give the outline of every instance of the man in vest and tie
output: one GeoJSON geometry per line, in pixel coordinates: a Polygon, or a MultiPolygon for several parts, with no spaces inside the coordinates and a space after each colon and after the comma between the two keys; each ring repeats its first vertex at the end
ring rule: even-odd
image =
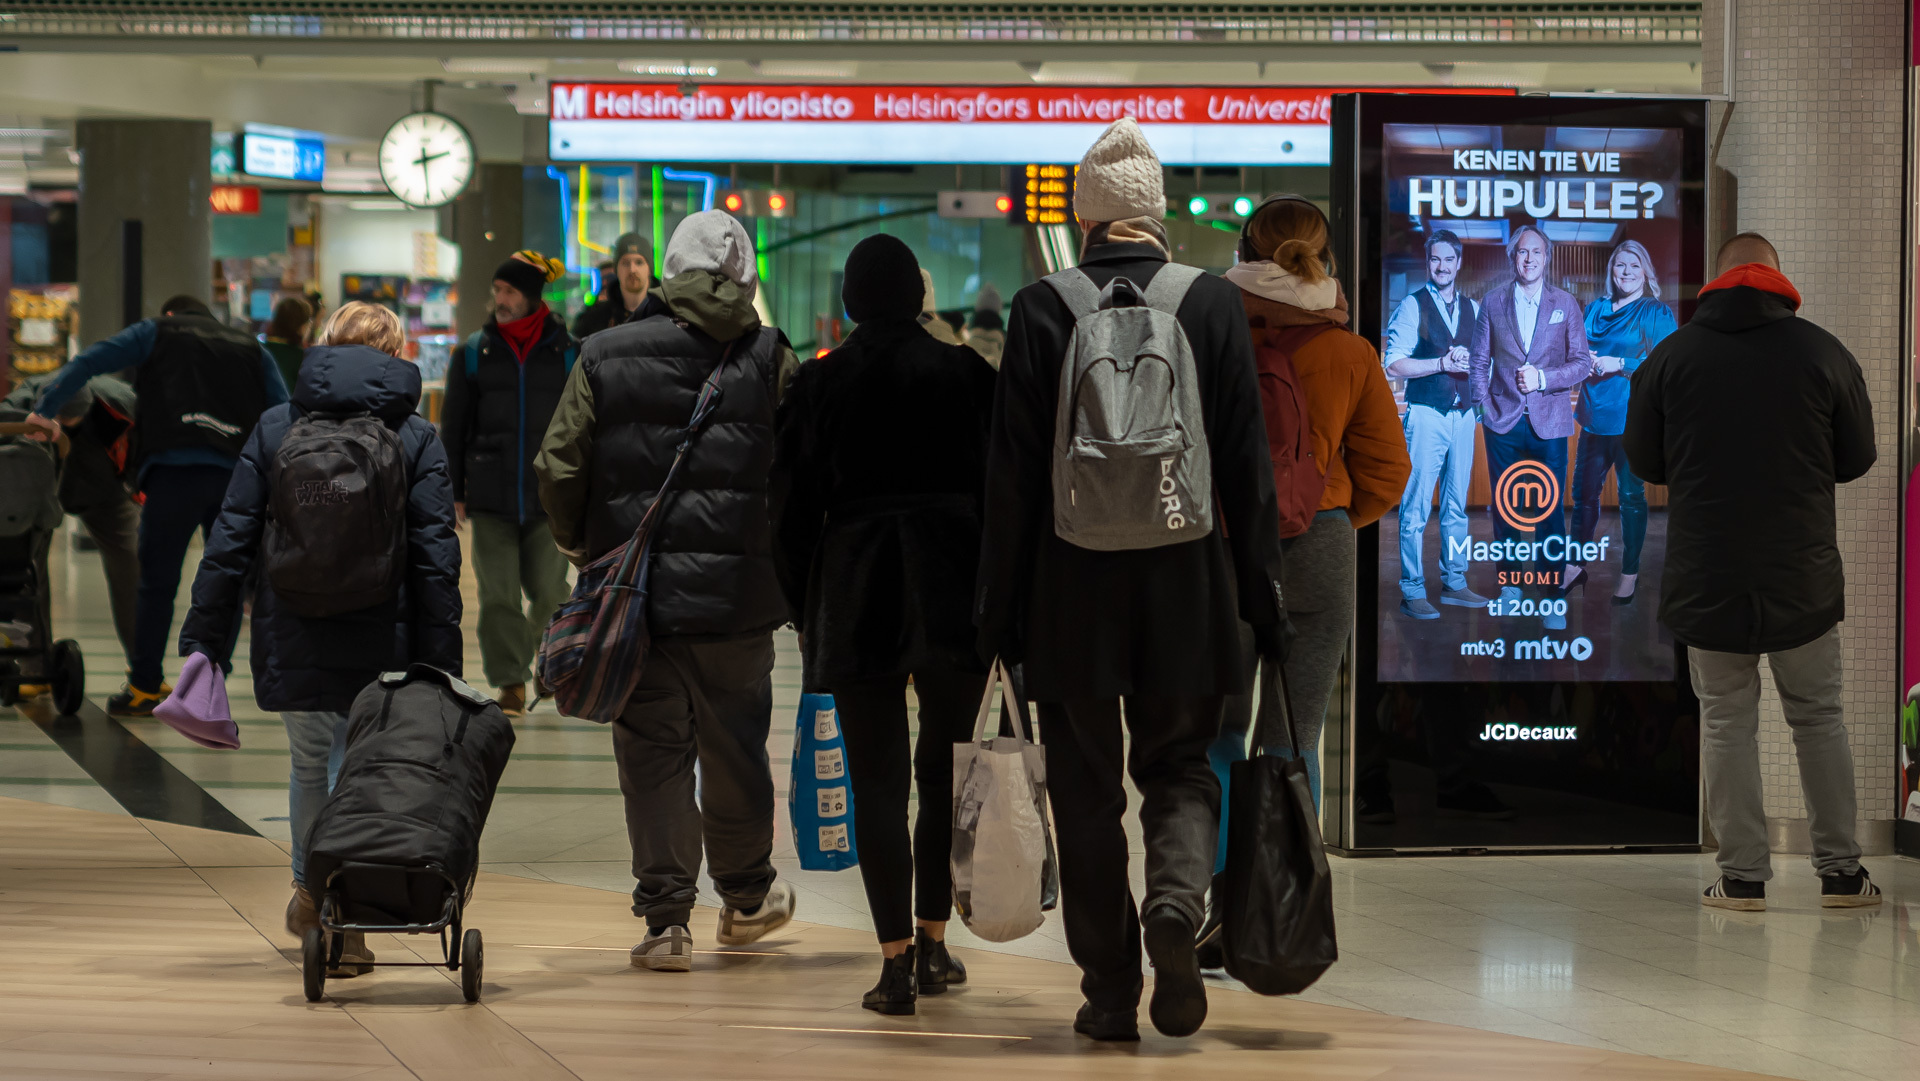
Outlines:
{"type": "Polygon", "coordinates": [[[1401,614],[1414,620],[1438,620],[1441,614],[1428,598],[1423,544],[1437,484],[1440,488],[1442,604],[1473,608],[1485,607],[1489,598],[1475,593],[1466,581],[1468,526],[1466,504],[1474,461],[1477,414],[1467,396],[1470,346],[1479,311],[1478,303],[1460,293],[1457,280],[1463,255],[1462,242],[1453,232],[1442,229],[1430,233],[1425,244],[1428,282],[1401,300],[1388,324],[1383,361],[1388,378],[1405,380],[1406,414],[1403,425],[1413,467],[1399,509],[1401,614]]]}

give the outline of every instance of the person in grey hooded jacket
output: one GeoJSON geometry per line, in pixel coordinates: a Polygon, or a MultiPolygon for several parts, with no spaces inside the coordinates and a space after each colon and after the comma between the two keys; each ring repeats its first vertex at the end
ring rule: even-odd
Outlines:
{"type": "Polygon", "coordinates": [[[612,730],[633,855],[633,912],[647,921],[648,935],[631,952],[635,968],[687,972],[692,962],[691,916],[703,854],[721,901],[719,941],[730,946],[752,942],[789,922],[795,899],[772,867],[774,794],[766,746],[772,715],[773,631],[791,618],[776,574],[768,502],[776,405],[796,360],[781,332],[762,325],[753,303],[758,283],[752,242],[739,222],[723,211],[692,214],[675,230],[661,261],[666,312],[598,332],[584,344],[535,462],[541,499],[555,543],[581,567],[632,538],[669,472],[704,384],[713,378],[720,394],[707,426],[693,439],[653,536],[647,616],[652,640],[639,686],[612,730]],[[696,803],[695,762],[700,766],[700,798],[696,803]]]}

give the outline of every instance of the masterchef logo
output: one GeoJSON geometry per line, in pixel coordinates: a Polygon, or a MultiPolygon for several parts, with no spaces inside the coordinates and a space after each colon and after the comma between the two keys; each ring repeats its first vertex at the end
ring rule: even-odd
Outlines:
{"type": "Polygon", "coordinates": [[[1554,472],[1543,463],[1532,460],[1522,460],[1515,463],[1502,473],[1495,484],[1493,500],[1496,511],[1508,525],[1522,532],[1533,532],[1536,526],[1559,509],[1560,483],[1554,472]]]}
{"type": "MultiPolygon", "coordinates": [[[[692,95],[665,83],[553,83],[550,89],[550,118],[557,121],[673,120],[678,121],[784,121],[958,123],[989,122],[1104,123],[1130,116],[1143,122],[1249,124],[1327,124],[1332,95],[1349,91],[1331,88],[1221,88],[1115,87],[1111,91],[1085,87],[1035,88],[982,87],[757,85],[700,84],[692,95]]],[[[1486,93],[1509,94],[1507,90],[1487,88],[1486,93]]]]}

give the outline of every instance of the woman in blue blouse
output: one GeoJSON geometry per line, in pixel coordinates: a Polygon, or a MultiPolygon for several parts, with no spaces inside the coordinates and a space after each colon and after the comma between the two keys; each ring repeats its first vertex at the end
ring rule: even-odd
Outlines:
{"type": "MultiPolygon", "coordinates": [[[[1678,327],[1671,309],[1659,299],[1660,289],[1650,255],[1640,242],[1629,239],[1616,246],[1608,259],[1606,290],[1586,309],[1585,329],[1594,360],[1592,373],[1583,385],[1575,413],[1581,428],[1572,483],[1575,496],[1573,536],[1582,542],[1593,540],[1600,517],[1600,495],[1609,470],[1617,475],[1619,508],[1624,540],[1613,604],[1625,605],[1633,602],[1648,514],[1643,482],[1631,473],[1622,445],[1632,375],[1656,345],[1678,327]]],[[[1562,593],[1584,584],[1588,574],[1584,566],[1569,561],[1562,578],[1562,593]]]]}

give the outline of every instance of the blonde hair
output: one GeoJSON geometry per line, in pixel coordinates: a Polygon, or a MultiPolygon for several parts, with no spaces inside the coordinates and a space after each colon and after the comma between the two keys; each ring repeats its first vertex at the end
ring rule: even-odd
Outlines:
{"type": "Polygon", "coordinates": [[[1639,261],[1644,275],[1643,295],[1659,299],[1661,292],[1654,264],[1648,251],[1639,241],[1628,239],[1617,246],[1609,256],[1605,268],[1605,296],[1610,300],[1617,300],[1613,276],[1614,264],[1622,254],[1632,255],[1639,261]]]}
{"type": "Polygon", "coordinates": [[[1285,270],[1309,284],[1320,283],[1331,276],[1321,254],[1328,248],[1329,238],[1326,220],[1317,208],[1296,200],[1270,202],[1260,209],[1248,227],[1248,236],[1257,251],[1285,270]]]}
{"type": "Polygon", "coordinates": [[[401,319],[391,310],[381,305],[360,301],[352,301],[335,310],[327,320],[315,344],[322,345],[363,345],[397,357],[403,352],[407,339],[401,319]]]}

